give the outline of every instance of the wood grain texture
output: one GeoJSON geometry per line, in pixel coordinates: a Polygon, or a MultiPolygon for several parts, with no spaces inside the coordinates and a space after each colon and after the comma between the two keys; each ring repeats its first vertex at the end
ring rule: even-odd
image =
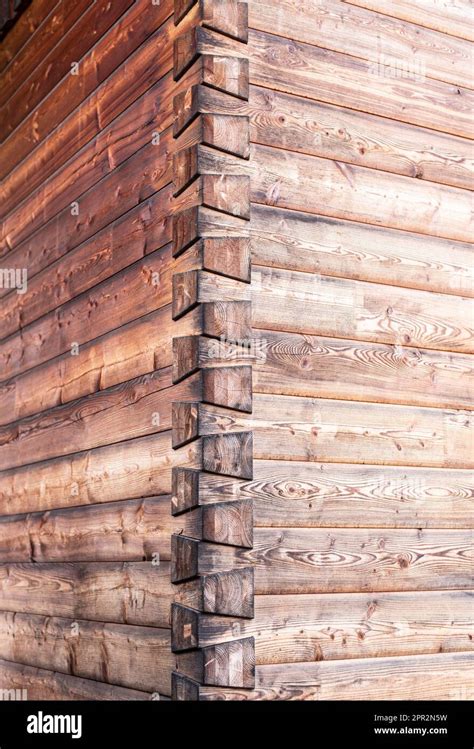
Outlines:
{"type": "Polygon", "coordinates": [[[166,431],[139,438],[131,439],[97,448],[7,471],[0,472],[0,510],[2,515],[7,515],[85,505],[171,493],[171,466],[187,466],[195,469],[201,465],[201,454],[199,441],[177,451],[171,451],[171,431],[166,431]]]}
{"type": "Polygon", "coordinates": [[[285,526],[298,527],[417,528],[468,529],[474,495],[474,486],[470,471],[439,469],[340,464],[328,464],[291,461],[254,460],[254,480],[235,482],[219,476],[201,475],[196,493],[198,501],[202,504],[252,498],[254,511],[254,526],[259,527],[274,527],[285,526]]]}
{"type": "Polygon", "coordinates": [[[472,586],[472,532],[465,530],[409,530],[359,529],[255,528],[254,533],[254,548],[250,550],[207,544],[200,544],[199,571],[205,574],[231,568],[255,566],[255,594],[276,595],[314,593],[333,593],[441,590],[469,590],[472,586]]]}
{"type": "Polygon", "coordinates": [[[440,591],[434,592],[365,594],[361,593],[320,595],[257,596],[255,600],[255,620],[230,623],[225,617],[201,617],[199,621],[199,641],[202,646],[239,637],[254,636],[257,666],[264,664],[339,660],[353,658],[390,657],[468,651],[473,650],[470,614],[472,603],[472,592],[440,591]]]}
{"type": "Polygon", "coordinates": [[[158,565],[147,562],[115,562],[66,563],[26,563],[0,564],[0,590],[3,609],[11,612],[97,621],[165,628],[170,628],[170,607],[174,594],[170,579],[170,563],[164,560],[158,565]]]}
{"type": "Polygon", "coordinates": [[[252,184],[252,200],[259,203],[296,210],[327,215],[333,217],[466,242],[470,242],[472,235],[471,196],[470,192],[447,186],[347,164],[332,159],[315,157],[264,146],[253,146],[251,159],[259,165],[252,184]]]}
{"type": "Polygon", "coordinates": [[[471,409],[473,400],[473,380],[472,359],[470,355],[456,354],[377,343],[369,343],[317,336],[262,330],[255,338],[259,356],[253,365],[254,392],[359,400],[369,402],[393,403],[440,408],[471,409]]]}
{"type": "MultiPolygon", "coordinates": [[[[169,206],[170,190],[165,187],[150,198],[124,214],[75,248],[55,259],[52,251],[28,262],[28,284],[24,294],[10,293],[1,300],[4,311],[0,325],[0,334],[2,338],[14,333],[48,313],[129,266],[170,241],[170,226],[165,217],[169,206]],[[42,267],[44,263],[49,263],[46,267],[42,267]]],[[[58,247],[58,253],[66,252],[64,247],[58,247]]],[[[18,253],[15,262],[21,260],[18,253]]]]}
{"type": "Polygon", "coordinates": [[[34,322],[14,335],[0,342],[0,356],[3,378],[9,379],[67,352],[71,355],[73,343],[81,346],[139,317],[171,303],[171,246],[167,245],[106,280],[93,289],[78,296],[34,322]]]}
{"type": "Polygon", "coordinates": [[[34,109],[63,78],[71,73],[71,64],[81,60],[94,44],[95,36],[88,33],[92,24],[98,37],[105,36],[107,31],[133,3],[133,0],[117,0],[112,4],[106,0],[100,0],[85,7],[85,3],[80,1],[76,4],[85,11],[80,15],[76,12],[61,36],[56,44],[50,46],[46,40],[46,51],[42,48],[43,56],[38,62],[27,80],[20,78],[21,83],[16,85],[13,95],[4,105],[0,111],[0,130],[5,140],[30,113],[34,113],[34,109]]]}
{"type": "Polygon", "coordinates": [[[252,255],[255,264],[358,280],[362,280],[459,296],[474,296],[474,286],[469,244],[350,221],[341,220],[320,215],[253,204],[252,209],[252,255]]]}
{"type": "Polygon", "coordinates": [[[213,700],[399,700],[413,699],[418,701],[468,699],[473,695],[470,680],[473,659],[470,654],[457,653],[417,656],[409,656],[402,658],[379,658],[338,662],[273,665],[256,667],[256,688],[252,691],[219,689],[208,687],[201,687],[199,698],[204,701],[213,700]]]}
{"type": "MultiPolygon", "coordinates": [[[[462,85],[472,89],[473,81],[470,69],[472,62],[472,50],[467,42],[427,28],[420,29],[411,23],[414,19],[399,12],[400,7],[414,5],[410,2],[392,4],[387,1],[365,0],[326,0],[323,5],[316,0],[308,0],[304,5],[294,0],[250,0],[249,5],[250,24],[252,28],[376,62],[381,56],[399,63],[404,62],[408,71],[420,80],[423,75],[456,85],[462,85]],[[380,11],[382,15],[372,11],[380,11]]],[[[426,3],[426,8],[447,20],[453,9],[452,5],[444,4],[442,10],[437,8],[435,3],[426,3]]],[[[465,26],[469,25],[469,14],[466,3],[465,26]]],[[[441,32],[452,33],[441,28],[441,32]]]]}
{"type": "Polygon", "coordinates": [[[132,438],[165,431],[171,428],[171,398],[194,400],[202,390],[199,375],[172,387],[170,368],[154,372],[89,396],[87,400],[74,401],[49,411],[0,428],[0,443],[2,447],[0,465],[2,470],[86,450],[132,438]]]}
{"type": "MultiPolygon", "coordinates": [[[[164,106],[167,96],[169,101],[171,84],[169,76],[158,82],[107,127],[101,131],[94,140],[90,141],[50,177],[47,182],[28,195],[27,201],[20,202],[21,197],[15,193],[6,196],[4,212],[8,214],[2,223],[0,241],[5,242],[11,247],[16,247],[39,228],[64,208],[69,208],[73,201],[79,201],[79,212],[81,212],[82,196],[95,184],[115,170],[134,154],[152,141],[155,133],[160,133],[165,130],[169,121],[169,115],[164,106]]],[[[161,157],[157,143],[155,147],[157,158],[161,157]]]]}
{"type": "MultiPolygon", "coordinates": [[[[78,76],[70,75],[63,78],[50,94],[19,126],[2,147],[2,163],[0,169],[0,178],[2,178],[54,130],[57,124],[63,121],[100,85],[149,37],[165,22],[172,12],[172,0],[167,0],[158,6],[144,2],[134,3],[126,14],[120,19],[111,32],[99,40],[94,48],[80,61],[82,74],[78,76]]],[[[173,26],[169,21],[167,35],[158,34],[154,42],[155,56],[160,50],[164,56],[166,48],[171,56],[170,42],[173,26]]],[[[161,55],[155,58],[154,71],[160,63],[161,55]]],[[[150,84],[156,81],[153,74],[150,84]]]]}
{"type": "MultiPolygon", "coordinates": [[[[40,33],[29,39],[23,46],[21,51],[1,75],[0,107],[2,108],[10,98],[14,97],[28,79],[29,86],[34,90],[34,81],[37,77],[37,71],[46,58],[51,65],[53,59],[58,62],[56,55],[51,53],[64,36],[69,35],[69,39],[74,38],[74,33],[70,34],[71,28],[80,17],[94,3],[89,0],[80,0],[80,2],[67,6],[63,3],[58,5],[54,12],[44,19],[40,33]]],[[[92,14],[88,13],[87,17],[90,23],[92,14]]],[[[2,127],[2,133],[7,132],[2,127]]],[[[59,75],[56,70],[54,76],[59,75]]],[[[2,46],[6,42],[2,41],[2,46]]]]}
{"type": "Polygon", "coordinates": [[[251,124],[252,141],[265,145],[285,148],[290,151],[296,151],[420,179],[472,190],[473,180],[473,150],[469,140],[366,113],[256,86],[251,86],[248,108],[251,124]]]}
{"type": "Polygon", "coordinates": [[[14,248],[23,253],[28,250],[43,254],[49,247],[49,252],[58,253],[57,246],[63,244],[62,254],[72,249],[127,211],[166,185],[170,180],[171,170],[167,155],[171,141],[171,134],[168,130],[163,133],[157,146],[149,142],[128,159],[81,195],[78,195],[77,206],[68,205],[54,215],[32,235],[25,238],[15,233],[21,226],[4,236],[2,243],[3,252],[14,248]],[[117,190],[120,190],[121,199],[119,203],[114,200],[117,190]]]}
{"type": "Polygon", "coordinates": [[[28,700],[63,700],[67,701],[88,700],[111,700],[115,701],[142,700],[152,699],[150,693],[121,687],[52,671],[2,660],[0,664],[0,679],[2,683],[8,685],[8,689],[17,690],[27,689],[28,700]]]}
{"type": "Polygon", "coordinates": [[[419,96],[420,82],[406,78],[389,79],[370,73],[370,62],[364,59],[257,31],[251,30],[249,36],[249,49],[251,56],[251,83],[326,102],[463,137],[472,138],[469,112],[473,95],[473,90],[426,78],[423,83],[424,97],[419,96]]]}
{"type": "Polygon", "coordinates": [[[471,319],[472,304],[470,299],[369,283],[277,269],[254,266],[252,270],[252,314],[255,327],[313,335],[332,336],[344,339],[349,338],[380,343],[466,353],[474,352],[471,319]],[[275,304],[275,299],[280,299],[282,304],[275,304]]]}
{"type": "Polygon", "coordinates": [[[0,612],[0,655],[2,659],[39,668],[50,669],[60,673],[152,693],[171,694],[171,672],[174,666],[171,651],[171,636],[169,630],[108,623],[101,623],[38,615],[0,612]]]}
{"type": "Polygon", "coordinates": [[[172,365],[171,338],[171,326],[184,335],[197,334],[202,330],[199,312],[188,314],[177,326],[172,323],[170,304],[130,322],[79,347],[78,356],[73,356],[68,352],[5,382],[0,385],[0,424],[6,424],[125,382],[140,374],[146,374],[172,365]]]}
{"type": "Polygon", "coordinates": [[[200,515],[186,514],[173,519],[169,512],[169,496],[159,497],[56,510],[44,513],[39,512],[26,515],[14,515],[0,518],[0,562],[32,562],[153,561],[159,565],[160,560],[170,561],[171,555],[171,536],[174,531],[200,535],[200,515]]]}
{"type": "Polygon", "coordinates": [[[344,2],[370,9],[396,18],[400,18],[428,29],[435,29],[441,32],[474,42],[474,35],[470,22],[472,18],[472,7],[467,0],[459,0],[455,4],[443,2],[432,3],[427,0],[399,0],[395,6],[388,0],[343,0],[344,2]]]}
{"type": "Polygon", "coordinates": [[[58,3],[58,0],[36,0],[38,1],[26,8],[18,18],[6,37],[2,41],[2,46],[0,52],[0,71],[3,71],[20,52],[58,3]]]}
{"type": "Polygon", "coordinates": [[[236,414],[210,406],[202,406],[199,416],[200,433],[204,435],[218,432],[224,435],[237,434],[244,429],[253,429],[254,447],[254,458],[258,459],[306,461],[457,468],[472,468],[472,431],[470,423],[470,412],[364,403],[349,401],[281,396],[254,394],[252,415],[236,414]]]}

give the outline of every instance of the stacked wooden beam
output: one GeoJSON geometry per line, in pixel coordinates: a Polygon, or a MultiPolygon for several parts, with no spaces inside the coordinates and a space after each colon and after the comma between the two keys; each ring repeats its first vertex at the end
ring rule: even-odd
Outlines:
{"type": "Polygon", "coordinates": [[[178,32],[174,50],[174,78],[179,82],[192,67],[192,84],[174,96],[174,151],[173,162],[174,198],[182,203],[173,218],[173,319],[178,321],[198,310],[194,335],[173,337],[173,379],[176,384],[200,376],[200,397],[193,403],[174,400],[172,415],[174,449],[198,441],[201,461],[199,469],[173,468],[172,514],[188,516],[201,511],[201,532],[198,538],[185,533],[172,536],[171,573],[177,591],[172,613],[172,647],[177,656],[177,669],[173,675],[173,697],[179,700],[198,699],[202,685],[253,689],[255,657],[253,637],[232,639],[202,647],[200,640],[200,620],[207,615],[224,615],[235,621],[253,616],[253,566],[236,569],[231,565],[215,573],[201,574],[200,558],[203,547],[250,549],[253,543],[253,500],[227,501],[202,507],[201,479],[209,474],[225,477],[231,482],[253,478],[253,433],[245,428],[227,435],[211,429],[205,436],[200,418],[202,403],[220,407],[230,417],[252,412],[252,373],[249,361],[225,365],[217,355],[204,361],[203,345],[233,345],[247,350],[252,340],[249,293],[250,269],[250,183],[245,164],[249,153],[249,117],[238,110],[249,95],[247,50],[248,22],[247,4],[238,0],[187,1],[175,3],[175,20],[178,32]],[[203,165],[202,153],[233,154],[235,165],[233,173],[203,165]],[[226,111],[207,106],[207,96],[217,89],[227,104],[226,111]],[[191,29],[180,33],[183,21],[193,13],[195,21],[191,29]]]}

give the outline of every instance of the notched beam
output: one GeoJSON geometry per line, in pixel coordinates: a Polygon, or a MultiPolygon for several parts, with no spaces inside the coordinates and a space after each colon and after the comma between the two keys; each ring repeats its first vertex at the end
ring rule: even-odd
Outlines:
{"type": "Polygon", "coordinates": [[[171,582],[176,583],[198,576],[198,562],[199,540],[190,538],[183,535],[173,534],[171,538],[171,582]]]}

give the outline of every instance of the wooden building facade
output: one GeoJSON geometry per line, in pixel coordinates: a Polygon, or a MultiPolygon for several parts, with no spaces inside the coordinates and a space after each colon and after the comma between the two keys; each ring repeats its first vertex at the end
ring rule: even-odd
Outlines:
{"type": "Polygon", "coordinates": [[[472,699],[472,340],[473,38],[469,0],[173,0],[34,0],[4,14],[5,31],[0,46],[0,589],[0,689],[27,689],[28,699],[331,700],[472,699]]]}

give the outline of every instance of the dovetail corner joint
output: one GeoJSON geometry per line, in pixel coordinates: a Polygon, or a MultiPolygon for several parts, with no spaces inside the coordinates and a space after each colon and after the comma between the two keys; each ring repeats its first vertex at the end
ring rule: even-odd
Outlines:
{"type": "Polygon", "coordinates": [[[199,397],[191,401],[172,401],[172,447],[180,451],[193,442],[199,466],[172,468],[171,514],[199,513],[200,537],[173,534],[171,548],[171,576],[176,592],[171,614],[172,647],[177,663],[172,685],[173,700],[199,700],[202,685],[253,689],[255,682],[255,644],[253,638],[236,639],[203,646],[200,628],[205,619],[208,634],[219,615],[243,620],[254,617],[254,567],[235,568],[200,571],[200,550],[213,549],[211,557],[219,558],[219,548],[252,549],[253,540],[253,501],[247,498],[204,504],[200,489],[203,476],[219,475],[237,483],[253,478],[253,434],[244,421],[252,411],[252,361],[213,361],[208,343],[217,347],[252,341],[251,303],[248,290],[251,277],[251,247],[250,234],[251,200],[248,160],[251,156],[248,99],[249,92],[248,29],[248,4],[239,0],[174,0],[174,19],[177,31],[174,47],[174,77],[177,89],[173,102],[174,121],[172,251],[174,260],[171,311],[177,332],[189,319],[185,334],[173,336],[172,380],[175,385],[198,375],[199,397]],[[243,425],[240,431],[222,431],[219,424],[218,413],[224,420],[238,421],[243,425]],[[192,84],[185,88],[186,74],[192,67],[192,84]]]}

